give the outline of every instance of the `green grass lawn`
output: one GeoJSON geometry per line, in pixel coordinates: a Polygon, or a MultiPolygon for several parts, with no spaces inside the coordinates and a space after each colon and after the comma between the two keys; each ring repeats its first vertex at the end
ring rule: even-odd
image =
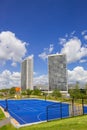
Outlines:
{"type": "Polygon", "coordinates": [[[5,116],[1,109],[0,110],[0,120],[5,119],[5,116]]]}
{"type": "MultiPolygon", "coordinates": [[[[82,116],[71,118],[70,118],[59,120],[54,121],[50,122],[43,123],[35,125],[25,127],[21,128],[18,129],[21,130],[87,130],[87,115],[83,116],[82,116]]],[[[12,124],[10,124],[5,126],[1,128],[0,129],[1,130],[18,130],[11,125],[12,124]]]]}

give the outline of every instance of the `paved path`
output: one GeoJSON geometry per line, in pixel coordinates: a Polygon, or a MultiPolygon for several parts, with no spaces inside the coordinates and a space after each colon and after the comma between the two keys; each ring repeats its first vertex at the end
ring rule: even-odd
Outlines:
{"type": "Polygon", "coordinates": [[[0,121],[0,127],[1,127],[9,123],[10,123],[10,118],[10,117],[3,120],[0,121]]]}

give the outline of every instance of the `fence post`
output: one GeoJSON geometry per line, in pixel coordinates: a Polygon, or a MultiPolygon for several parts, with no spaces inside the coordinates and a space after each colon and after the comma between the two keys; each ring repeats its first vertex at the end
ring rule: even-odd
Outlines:
{"type": "Polygon", "coordinates": [[[5,100],[6,106],[7,107],[3,110],[8,111],[8,103],[7,98],[5,100]]]}
{"type": "Polygon", "coordinates": [[[84,114],[84,99],[82,97],[82,106],[83,116],[84,114]]]}
{"type": "Polygon", "coordinates": [[[46,100],[47,94],[45,92],[45,102],[46,100]]]}
{"type": "Polygon", "coordinates": [[[48,121],[48,107],[47,106],[46,111],[47,115],[46,113],[47,123],[48,121]]]}
{"type": "Polygon", "coordinates": [[[72,116],[74,116],[74,96],[72,99],[72,116]]]}
{"type": "Polygon", "coordinates": [[[62,120],[62,102],[60,102],[60,114],[62,120]]]}

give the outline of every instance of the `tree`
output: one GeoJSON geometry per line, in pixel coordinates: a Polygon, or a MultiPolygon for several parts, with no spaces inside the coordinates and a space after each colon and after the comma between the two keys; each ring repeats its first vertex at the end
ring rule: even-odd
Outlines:
{"type": "Polygon", "coordinates": [[[2,95],[7,96],[9,94],[9,90],[11,89],[1,89],[0,91],[2,95]]]}
{"type": "Polygon", "coordinates": [[[22,90],[21,93],[22,95],[26,95],[26,91],[24,90],[22,90]]]}
{"type": "Polygon", "coordinates": [[[87,96],[87,82],[85,85],[85,90],[87,96]]]}
{"type": "Polygon", "coordinates": [[[79,99],[77,98],[82,98],[83,96],[83,95],[80,90],[79,88],[79,84],[80,83],[76,82],[75,88],[70,90],[69,92],[71,97],[74,98],[72,97],[79,99]]]}
{"type": "Polygon", "coordinates": [[[11,95],[16,93],[15,87],[12,87],[9,92],[10,92],[11,95]]]}
{"type": "Polygon", "coordinates": [[[34,91],[33,89],[33,94],[36,95],[40,96],[41,94],[41,90],[37,89],[35,89],[34,91]]]}
{"type": "Polygon", "coordinates": [[[56,98],[61,97],[61,94],[59,90],[57,89],[55,89],[52,94],[52,96],[56,98]]]}
{"type": "Polygon", "coordinates": [[[31,96],[32,90],[28,89],[27,88],[26,93],[28,96],[29,98],[30,94],[31,96]]]}

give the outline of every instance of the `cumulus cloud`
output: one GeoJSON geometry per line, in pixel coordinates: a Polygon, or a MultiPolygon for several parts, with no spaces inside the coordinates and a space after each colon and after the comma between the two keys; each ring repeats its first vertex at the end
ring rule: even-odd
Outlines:
{"type": "Polygon", "coordinates": [[[0,33],[0,63],[1,65],[6,63],[7,60],[11,60],[12,62],[12,66],[16,66],[17,61],[18,62],[21,62],[23,57],[25,56],[26,51],[27,51],[25,46],[26,46],[27,43],[22,41],[15,36],[15,34],[9,31],[4,31],[0,33]]]}
{"type": "MultiPolygon", "coordinates": [[[[11,72],[8,70],[4,70],[0,75],[0,89],[10,88],[14,86],[20,86],[20,84],[21,74],[18,72],[11,72]]],[[[71,83],[73,84],[77,82],[78,81],[80,83],[87,83],[87,70],[86,70],[82,67],[80,66],[75,67],[73,70],[68,70],[68,84],[72,84],[71,83]]],[[[43,75],[37,76],[35,72],[34,83],[34,85],[44,85],[45,86],[46,85],[47,87],[48,83],[48,75],[43,75]]]]}
{"type": "MultiPolygon", "coordinates": [[[[21,73],[17,72],[11,72],[8,70],[4,70],[0,75],[0,89],[4,89],[13,87],[14,85],[14,87],[21,86],[21,73]]],[[[34,85],[40,85],[38,84],[43,85],[48,85],[48,76],[47,75],[43,75],[37,76],[37,74],[38,73],[34,72],[34,77],[35,75],[34,80],[34,85]]]]}
{"type": "Polygon", "coordinates": [[[0,89],[10,88],[11,87],[16,86],[20,86],[20,82],[21,74],[18,72],[12,72],[12,73],[8,70],[4,70],[0,75],[0,89]]]}
{"type": "Polygon", "coordinates": [[[48,75],[41,75],[37,77],[34,77],[34,85],[40,85],[38,84],[44,85],[48,85],[48,75]]]}
{"type": "MultiPolygon", "coordinates": [[[[77,81],[82,84],[87,83],[87,70],[86,70],[82,67],[80,66],[75,67],[73,70],[68,70],[68,84],[73,84],[77,82],[77,81]]],[[[44,85],[48,85],[48,75],[39,75],[41,76],[34,77],[34,85],[40,85],[38,84],[44,85]]]]}
{"type": "Polygon", "coordinates": [[[52,44],[50,44],[49,48],[44,48],[44,50],[41,54],[37,55],[42,59],[44,60],[48,58],[48,54],[49,55],[53,52],[54,48],[54,45],[52,44]]]}
{"type": "Polygon", "coordinates": [[[73,38],[76,32],[77,31],[75,31],[71,32],[68,36],[68,34],[65,35],[63,39],[63,37],[59,38],[58,39],[60,45],[62,45],[66,44],[67,40],[69,37],[72,38],[73,38]]]}
{"type": "Polygon", "coordinates": [[[83,46],[82,45],[81,41],[79,41],[81,40],[76,37],[74,37],[70,39],[64,44],[63,43],[63,48],[61,49],[61,53],[66,54],[67,58],[67,62],[70,63],[74,62],[81,59],[82,58],[86,56],[87,56],[87,47],[83,46]]]}
{"type": "Polygon", "coordinates": [[[75,67],[73,70],[68,70],[68,83],[76,83],[78,81],[80,83],[87,83],[87,70],[86,70],[82,67],[80,66],[75,67]]]}
{"type": "MultiPolygon", "coordinates": [[[[60,53],[65,54],[66,54],[67,58],[67,62],[70,63],[72,63],[78,61],[87,56],[87,45],[85,44],[83,45],[81,41],[78,37],[74,36],[76,32],[74,30],[71,34],[66,36],[66,34],[64,38],[59,38],[59,43],[62,47],[60,53]]],[[[40,54],[39,55],[40,58],[44,60],[48,58],[48,55],[52,54],[52,53],[54,49],[53,43],[49,48],[44,48],[44,51],[40,54]]],[[[87,35],[84,36],[85,40],[87,40],[87,35]]],[[[86,32],[87,31],[83,31],[82,34],[85,34],[86,32]]],[[[59,55],[59,52],[55,52],[58,53],[59,55]]]]}

